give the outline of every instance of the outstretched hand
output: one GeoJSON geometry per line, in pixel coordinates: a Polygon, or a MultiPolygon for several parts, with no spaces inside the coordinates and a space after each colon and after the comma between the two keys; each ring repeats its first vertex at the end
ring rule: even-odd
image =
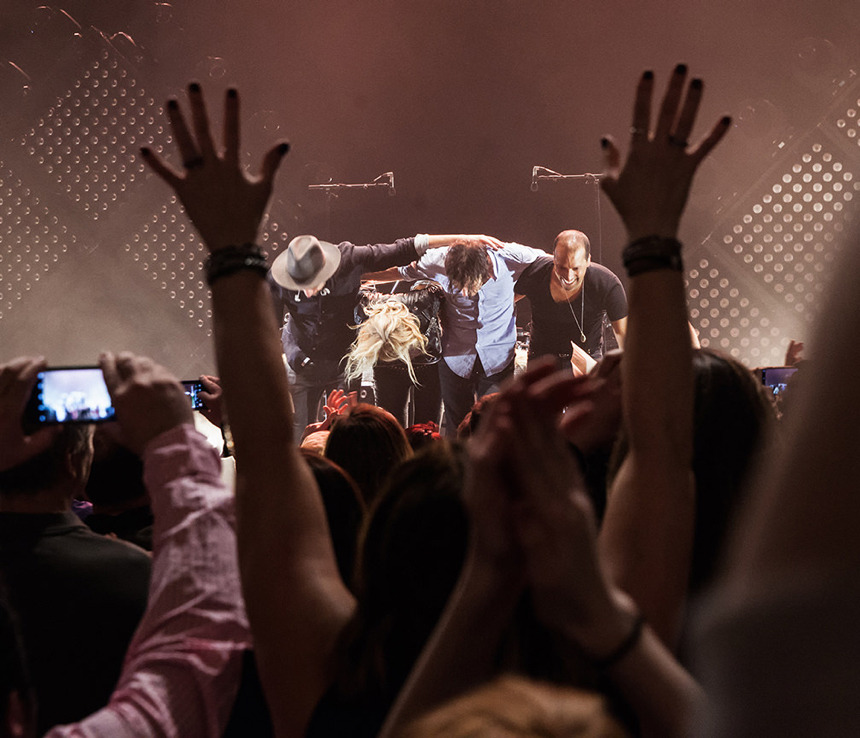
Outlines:
{"type": "Polygon", "coordinates": [[[688,139],[692,132],[703,93],[703,82],[695,78],[685,87],[687,65],[679,64],[674,71],[658,114],[655,129],[651,129],[651,105],[654,83],[653,72],[645,71],[636,90],[630,146],[627,160],[622,164],[620,152],[609,136],[602,140],[606,173],[601,182],[602,187],[623,220],[631,242],[646,236],[676,237],[680,218],[687,200],[694,175],[700,163],[724,136],[731,124],[731,117],[724,116],[697,145],[690,147],[688,139]]]}
{"type": "Polygon", "coordinates": [[[46,367],[44,358],[20,357],[0,367],[0,471],[8,470],[30,459],[48,448],[59,430],[59,426],[44,427],[31,435],[26,435],[22,426],[23,414],[39,372],[46,367]]]}
{"type": "Polygon", "coordinates": [[[191,83],[188,93],[193,132],[189,128],[176,100],[169,100],[166,109],[183,164],[182,172],[176,170],[148,148],[141,149],[142,158],[175,192],[210,251],[253,243],[270,196],[276,171],[289,146],[285,141],[269,149],[263,160],[260,175],[249,178],[244,172],[240,162],[239,96],[235,89],[227,90],[224,111],[224,148],[218,152],[211,132],[208,114],[200,85],[191,83]]]}

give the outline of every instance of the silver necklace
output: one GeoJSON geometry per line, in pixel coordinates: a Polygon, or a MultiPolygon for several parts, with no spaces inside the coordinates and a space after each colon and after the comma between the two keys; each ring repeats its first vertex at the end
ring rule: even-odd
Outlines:
{"type": "MultiPolygon", "coordinates": [[[[573,317],[580,332],[581,343],[584,345],[586,341],[586,337],[582,325],[575,315],[574,310],[570,301],[566,301],[570,310],[572,317],[573,317]]],[[[583,280],[581,291],[581,311],[582,321],[584,324],[584,301],[585,281],[583,280]]],[[[563,287],[565,286],[565,280],[559,276],[559,280],[563,287]]]]}

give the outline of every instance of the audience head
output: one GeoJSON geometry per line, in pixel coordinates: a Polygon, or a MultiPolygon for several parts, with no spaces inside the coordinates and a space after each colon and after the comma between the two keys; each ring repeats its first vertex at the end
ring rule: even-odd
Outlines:
{"type": "Polygon", "coordinates": [[[693,364],[695,373],[694,448],[693,468],[696,480],[696,523],[690,587],[696,592],[709,581],[714,571],[729,526],[741,502],[745,482],[763,448],[775,418],[774,409],[761,383],[747,367],[731,357],[703,347],[693,353],[693,364]]]}
{"type": "Polygon", "coordinates": [[[356,581],[358,611],[346,638],[347,676],[342,687],[346,693],[394,697],[437,621],[458,578],[466,550],[468,523],[461,497],[465,459],[462,449],[443,441],[429,446],[397,468],[371,510],[362,535],[356,581]]]}
{"type": "Polygon", "coordinates": [[[625,738],[630,735],[609,713],[605,700],[596,693],[538,682],[517,676],[504,676],[444,704],[415,721],[400,733],[400,738],[427,738],[438,736],[453,738],[625,738]]]}
{"type": "Polygon", "coordinates": [[[418,318],[412,314],[404,303],[395,300],[375,302],[365,308],[366,320],[359,326],[357,335],[347,356],[345,376],[348,381],[358,379],[367,371],[373,368],[378,361],[388,362],[399,361],[406,365],[410,377],[413,383],[417,383],[411,357],[413,352],[426,353],[427,339],[421,332],[418,318]]]}
{"type": "Polygon", "coordinates": [[[315,431],[308,434],[301,442],[301,448],[312,452],[320,456],[324,455],[329,433],[328,429],[322,431],[315,431]]]}
{"type": "Polygon", "coordinates": [[[349,585],[353,580],[358,537],[364,518],[366,509],[357,486],[345,471],[332,461],[310,450],[303,448],[301,454],[310,467],[317,483],[325,509],[327,521],[341,578],[349,585]]]}
{"type": "MultiPolygon", "coordinates": [[[[697,592],[710,581],[733,517],[741,503],[744,483],[767,439],[769,428],[775,416],[772,404],[760,382],[748,368],[731,357],[710,349],[694,349],[693,358],[695,399],[694,404],[694,428],[693,469],[696,485],[696,516],[690,582],[691,593],[697,592]]],[[[613,477],[627,451],[627,441],[623,429],[612,460],[610,473],[613,477]]]]}
{"type": "Polygon", "coordinates": [[[475,297],[480,289],[492,277],[492,269],[486,246],[473,244],[458,243],[453,245],[448,249],[445,260],[445,271],[453,289],[462,291],[467,297],[475,297]]]}
{"type": "Polygon", "coordinates": [[[460,440],[465,440],[472,436],[476,431],[483,416],[498,397],[498,393],[490,393],[482,397],[477,400],[461,422],[457,429],[457,438],[460,440]]]}
{"type": "Polygon", "coordinates": [[[108,424],[101,424],[95,429],[93,437],[93,460],[86,488],[86,495],[96,508],[122,508],[148,502],[148,495],[143,477],[143,462],[137,455],[122,445],[116,438],[114,427],[108,424]]]}
{"type": "Polygon", "coordinates": [[[406,436],[411,447],[415,452],[442,439],[438,426],[434,421],[429,421],[424,423],[417,423],[405,429],[406,436]]]}
{"type": "Polygon", "coordinates": [[[25,496],[46,491],[55,490],[64,494],[70,502],[73,497],[82,494],[88,477],[93,455],[93,426],[89,424],[80,424],[70,423],[60,426],[50,447],[24,462],[10,469],[0,472],[0,495],[9,496],[25,496]]]}
{"type": "Polygon", "coordinates": [[[389,473],[400,462],[412,454],[403,429],[392,414],[379,407],[362,403],[357,405],[335,419],[331,427],[324,455],[343,468],[358,485],[365,503],[369,506],[377,495],[389,473]]]}

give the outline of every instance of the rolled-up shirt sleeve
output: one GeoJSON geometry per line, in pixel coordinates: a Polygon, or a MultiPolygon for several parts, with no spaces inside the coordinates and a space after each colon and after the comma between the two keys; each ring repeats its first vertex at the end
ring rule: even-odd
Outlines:
{"type": "Polygon", "coordinates": [[[163,736],[220,736],[225,728],[239,684],[242,652],[250,646],[250,633],[241,594],[236,549],[233,496],[221,480],[221,464],[216,450],[191,426],[182,425],[164,433],[150,443],[144,457],[145,479],[154,512],[153,568],[147,609],[128,650],[118,685],[107,706],[77,724],[57,727],[47,733],[50,738],[113,738],[163,736]]]}

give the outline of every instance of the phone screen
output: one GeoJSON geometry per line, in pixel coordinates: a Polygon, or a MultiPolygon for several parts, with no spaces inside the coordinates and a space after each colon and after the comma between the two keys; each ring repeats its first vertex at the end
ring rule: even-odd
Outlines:
{"type": "Polygon", "coordinates": [[[114,410],[100,367],[68,367],[64,368],[49,368],[39,373],[24,419],[32,424],[87,423],[103,421],[113,418],[114,410]]]}
{"type": "Polygon", "coordinates": [[[203,390],[202,383],[198,380],[183,380],[182,383],[185,392],[189,397],[191,401],[193,409],[198,410],[204,407],[204,404],[198,393],[203,390]]]}
{"type": "Polygon", "coordinates": [[[792,375],[797,371],[797,367],[781,366],[783,367],[768,367],[761,369],[761,378],[762,384],[768,388],[775,397],[784,392],[792,375]]]}

